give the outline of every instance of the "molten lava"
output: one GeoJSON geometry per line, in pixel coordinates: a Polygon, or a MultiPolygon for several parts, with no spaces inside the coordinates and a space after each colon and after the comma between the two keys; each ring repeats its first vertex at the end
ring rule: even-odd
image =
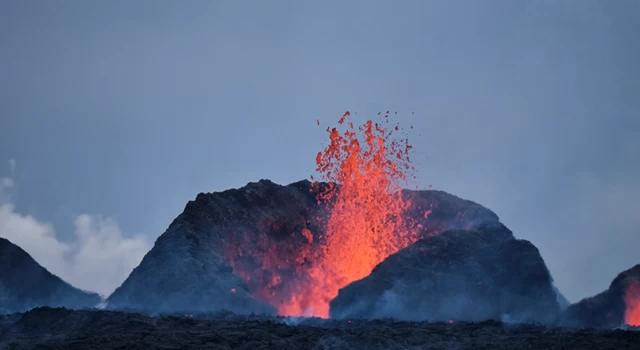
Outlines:
{"type": "Polygon", "coordinates": [[[640,281],[636,281],[629,286],[626,291],[625,296],[625,324],[633,326],[640,327],[640,281]]]}
{"type": "MultiPolygon", "coordinates": [[[[326,204],[330,212],[324,236],[325,242],[322,248],[313,259],[316,263],[308,270],[309,278],[298,294],[293,294],[288,302],[283,303],[277,308],[281,315],[307,315],[329,317],[329,301],[336,296],[339,289],[356,280],[366,277],[376,265],[390,255],[414,242],[416,237],[411,227],[403,218],[403,212],[409,204],[404,202],[401,195],[403,181],[407,178],[407,172],[413,172],[409,157],[411,147],[406,139],[396,140],[392,135],[400,127],[386,128],[380,123],[374,123],[370,120],[356,129],[351,121],[343,132],[336,128],[328,129],[330,144],[316,156],[317,170],[330,186],[321,188],[318,182],[314,183],[319,204],[326,204]]],[[[347,112],[338,120],[339,127],[344,125],[351,113],[347,112]]],[[[307,230],[302,233],[312,243],[312,234],[307,230]]],[[[388,113],[383,123],[388,124],[388,113]]]]}
{"type": "MultiPolygon", "coordinates": [[[[402,200],[402,185],[407,176],[406,172],[414,171],[409,158],[410,146],[407,139],[397,140],[392,138],[393,132],[399,130],[399,125],[389,129],[370,120],[356,129],[351,121],[342,133],[337,128],[329,129],[330,144],[316,156],[317,169],[322,175],[322,180],[332,184],[329,188],[318,191],[318,200],[329,202],[330,213],[325,234],[326,243],[321,252],[322,263],[314,266],[312,273],[316,281],[309,291],[314,301],[311,312],[316,316],[327,317],[329,311],[328,302],[337,295],[339,289],[356,280],[366,277],[374,267],[388,256],[416,241],[415,235],[403,218],[403,213],[408,204],[402,200]]],[[[346,112],[338,122],[342,126],[351,113],[346,112]]],[[[388,113],[384,121],[388,124],[388,113]]]]}
{"type": "Polygon", "coordinates": [[[328,217],[303,220],[305,224],[287,228],[288,240],[258,239],[255,247],[242,244],[248,240],[239,236],[234,244],[230,240],[225,257],[231,264],[235,272],[245,280],[255,298],[276,307],[280,315],[329,317],[329,301],[337,296],[339,289],[370,274],[373,268],[387,257],[417,240],[414,224],[406,219],[404,213],[412,204],[403,200],[401,191],[406,179],[414,172],[409,156],[411,148],[406,138],[399,138],[395,135],[402,130],[398,125],[389,125],[388,111],[378,124],[370,120],[358,127],[348,120],[350,113],[346,112],[339,120],[337,128],[327,128],[330,144],[316,156],[317,169],[323,182],[315,182],[311,185],[320,207],[328,209],[328,217]],[[308,227],[310,223],[315,229],[308,227]]]}

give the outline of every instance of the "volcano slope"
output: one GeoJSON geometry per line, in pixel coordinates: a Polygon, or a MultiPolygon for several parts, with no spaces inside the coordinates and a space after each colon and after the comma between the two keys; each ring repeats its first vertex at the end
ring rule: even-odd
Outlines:
{"type": "Polygon", "coordinates": [[[640,326],[640,264],[621,273],[613,280],[608,289],[597,295],[589,298],[584,299],[577,303],[572,305],[563,313],[561,321],[563,325],[575,327],[595,327],[604,328],[617,327],[625,324],[629,325],[640,326]]]}
{"type": "Polygon", "coordinates": [[[36,262],[29,254],[19,247],[6,239],[0,237],[0,314],[25,311],[38,306],[62,306],[70,308],[85,308],[94,307],[100,303],[103,299],[97,294],[83,291],[75,288],[50,272],[36,262]]]}
{"type": "Polygon", "coordinates": [[[436,236],[425,238],[389,257],[375,268],[370,275],[343,288],[331,303],[331,318],[387,318],[440,321],[452,320],[480,321],[489,320],[505,320],[526,323],[554,323],[560,310],[552,284],[551,276],[536,247],[527,241],[514,239],[510,231],[500,223],[483,225],[475,230],[451,230],[436,236]]]}
{"type": "MultiPolygon", "coordinates": [[[[199,194],[172,223],[164,234],[159,237],[153,248],[127,279],[108,299],[108,309],[142,310],[148,313],[175,312],[205,312],[225,309],[241,314],[253,313],[282,314],[283,305],[305,294],[304,283],[312,268],[323,262],[314,260],[315,252],[323,248],[328,209],[317,202],[310,181],[300,181],[283,187],[265,179],[240,188],[215,193],[199,194]]],[[[441,254],[423,258],[438,264],[458,264],[447,259],[471,260],[462,270],[472,275],[476,268],[481,272],[464,282],[458,270],[438,269],[439,274],[452,274],[445,285],[451,288],[458,280],[457,290],[476,288],[489,269],[502,275],[484,282],[501,282],[515,273],[513,269],[522,268],[528,273],[513,282],[508,291],[521,294],[511,299],[490,294],[500,287],[492,287],[472,295],[477,297],[492,296],[486,310],[466,315],[475,320],[507,313],[525,315],[530,308],[526,306],[518,313],[516,300],[532,300],[534,307],[544,306],[545,311],[556,310],[555,294],[550,293],[551,279],[536,249],[529,242],[516,241],[510,231],[501,224],[496,214],[480,205],[440,191],[403,191],[403,198],[412,205],[405,214],[420,228],[418,239],[436,236],[448,230],[468,230],[472,232],[454,240],[451,233],[440,239],[422,241],[408,251],[417,251],[433,243],[438,243],[441,254]],[[513,267],[494,268],[501,264],[513,264],[515,257],[508,255],[521,253],[532,257],[513,267]],[[494,248],[499,256],[490,258],[494,248]],[[497,308],[496,303],[512,303],[497,308]],[[530,287],[536,292],[522,291],[530,287]]],[[[349,287],[334,305],[347,305],[354,301],[353,287],[349,287]]],[[[434,274],[416,270],[412,261],[412,266],[400,264],[396,268],[412,270],[406,273],[433,279],[434,274]]],[[[383,271],[394,264],[390,263],[383,263],[378,270],[383,271]]],[[[377,286],[371,290],[379,292],[387,287],[377,286]]]]}

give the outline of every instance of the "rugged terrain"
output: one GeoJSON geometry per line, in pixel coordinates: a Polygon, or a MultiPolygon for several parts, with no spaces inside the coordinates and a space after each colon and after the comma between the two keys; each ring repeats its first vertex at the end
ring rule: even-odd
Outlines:
{"type": "Polygon", "coordinates": [[[102,300],[98,294],[87,292],[77,289],[51,273],[35,261],[29,254],[19,247],[6,239],[0,237],[0,314],[25,311],[38,306],[60,306],[73,308],[96,307],[102,300]]]}
{"type": "Polygon", "coordinates": [[[228,314],[152,317],[139,314],[105,311],[74,311],[62,309],[38,308],[26,313],[0,316],[0,349],[132,349],[197,349],[201,348],[216,349],[600,349],[637,349],[640,342],[640,332],[620,330],[607,330],[585,329],[576,330],[546,327],[537,325],[512,325],[491,321],[476,323],[440,323],[349,320],[337,321],[326,321],[315,319],[301,320],[272,317],[236,316],[228,314]]]}

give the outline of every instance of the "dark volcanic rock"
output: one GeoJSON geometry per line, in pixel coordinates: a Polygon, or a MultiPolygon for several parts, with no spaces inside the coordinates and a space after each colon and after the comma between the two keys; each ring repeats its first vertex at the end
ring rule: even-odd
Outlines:
{"type": "Polygon", "coordinates": [[[107,305],[109,309],[118,309],[141,310],[149,313],[176,312],[201,312],[225,309],[240,313],[273,313],[274,309],[255,300],[248,292],[245,284],[242,279],[234,274],[231,268],[222,258],[215,248],[210,246],[206,238],[193,224],[183,221],[180,216],[157,241],[154,247],[144,258],[140,265],[136,267],[124,282],[108,299],[107,305]]]}
{"type": "Polygon", "coordinates": [[[126,308],[157,312],[187,311],[198,312],[226,309],[238,313],[275,313],[274,308],[257,301],[252,297],[246,283],[234,273],[228,261],[223,259],[230,245],[259,246],[267,240],[286,240],[295,231],[301,243],[305,239],[299,234],[310,214],[307,209],[316,206],[315,199],[309,191],[309,184],[304,182],[281,187],[265,179],[257,183],[251,183],[242,188],[207,194],[200,193],[195,200],[188,203],[183,213],[175,219],[165,233],[160,236],[152,249],[124,282],[108,299],[108,307],[115,309],[126,308]],[[276,223],[281,223],[278,229],[272,229],[276,223]]]}
{"type": "Polygon", "coordinates": [[[98,306],[102,299],[98,294],[83,291],[73,287],[41,266],[24,250],[4,238],[0,238],[0,314],[25,311],[38,306],[62,306],[70,308],[85,308],[98,306]]]}
{"type": "MultiPolygon", "coordinates": [[[[136,309],[151,312],[184,311],[208,311],[227,309],[240,313],[255,312],[274,312],[272,308],[256,301],[251,295],[287,296],[288,289],[314,262],[309,257],[311,252],[322,247],[326,218],[326,208],[318,204],[309,181],[300,181],[283,187],[266,179],[241,188],[214,193],[200,193],[172,223],[165,233],[160,236],[152,249],[122,285],[108,298],[108,307],[114,309],[136,309]],[[271,251],[271,257],[282,258],[274,272],[273,262],[264,257],[271,251]],[[315,235],[311,244],[302,233],[303,229],[308,229],[315,235]]],[[[485,223],[498,222],[498,217],[491,211],[475,203],[438,191],[404,191],[403,196],[413,204],[408,214],[423,226],[424,235],[434,234],[455,228],[472,228],[485,223]],[[425,218],[427,209],[431,213],[425,218]]]]}
{"type": "Polygon", "coordinates": [[[353,283],[340,290],[339,294],[331,303],[331,316],[339,318],[390,318],[420,320],[450,320],[480,321],[489,319],[548,323],[556,321],[559,309],[551,277],[536,247],[527,241],[514,239],[510,231],[499,222],[482,226],[473,231],[459,230],[448,231],[437,236],[423,239],[389,257],[377,266],[369,276],[353,283]]]}
{"type": "Polygon", "coordinates": [[[570,326],[597,327],[616,327],[624,324],[625,312],[626,307],[625,302],[625,291],[634,283],[640,283],[640,264],[619,274],[612,282],[607,290],[593,297],[586,298],[579,302],[570,306],[562,315],[562,324],[570,326]]]}
{"type": "Polygon", "coordinates": [[[0,349],[213,349],[461,349],[616,349],[636,349],[640,341],[640,332],[616,330],[577,330],[527,325],[509,325],[498,322],[467,323],[463,322],[441,323],[351,320],[347,321],[325,320],[306,320],[294,326],[287,324],[290,320],[271,317],[233,316],[220,318],[215,315],[196,315],[192,318],[169,316],[157,317],[119,312],[99,311],[73,311],[61,309],[39,308],[26,313],[0,317],[0,349]]]}

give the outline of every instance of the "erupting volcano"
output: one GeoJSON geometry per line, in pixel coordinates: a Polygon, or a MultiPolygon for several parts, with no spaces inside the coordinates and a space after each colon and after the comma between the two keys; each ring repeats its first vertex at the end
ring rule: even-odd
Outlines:
{"type": "MultiPolygon", "coordinates": [[[[420,227],[403,214],[412,204],[402,198],[402,189],[408,178],[415,178],[409,155],[412,148],[407,138],[396,137],[403,130],[398,124],[390,125],[388,112],[383,115],[384,119],[377,123],[369,120],[357,128],[349,119],[350,114],[347,110],[339,120],[337,127],[327,129],[331,143],[316,156],[317,170],[321,175],[321,182],[314,179],[311,188],[319,207],[324,208],[325,213],[322,217],[302,218],[304,226],[292,240],[265,240],[258,243],[258,248],[244,248],[241,243],[231,244],[225,255],[237,274],[247,282],[255,298],[276,307],[280,315],[329,317],[329,303],[338,293],[339,289],[356,280],[366,277],[376,265],[392,254],[416,241],[418,237],[414,227],[420,227]],[[259,275],[252,266],[243,265],[242,256],[259,256],[259,275]],[[291,243],[297,239],[303,241],[303,245],[291,243]]],[[[269,232],[290,231],[294,223],[285,221],[268,227],[269,232]]]]}
{"type": "MultiPolygon", "coordinates": [[[[404,218],[404,211],[410,203],[405,203],[402,198],[402,184],[414,169],[410,162],[409,153],[411,149],[407,138],[394,140],[394,131],[400,131],[399,124],[389,129],[382,125],[390,123],[388,110],[381,123],[374,123],[370,120],[356,129],[351,121],[343,133],[337,128],[327,129],[331,143],[316,157],[317,169],[322,175],[322,180],[330,184],[328,188],[317,188],[318,201],[327,201],[330,212],[325,235],[326,243],[320,252],[320,264],[316,264],[312,270],[314,283],[309,291],[313,299],[312,314],[323,317],[328,317],[328,302],[337,295],[338,290],[353,281],[366,277],[376,265],[390,255],[414,242],[417,238],[410,225],[404,218]]],[[[339,125],[344,125],[350,115],[348,111],[339,120],[339,125]]]]}
{"type": "Polygon", "coordinates": [[[640,282],[633,282],[627,289],[625,295],[625,324],[632,326],[640,327],[640,282]]]}

